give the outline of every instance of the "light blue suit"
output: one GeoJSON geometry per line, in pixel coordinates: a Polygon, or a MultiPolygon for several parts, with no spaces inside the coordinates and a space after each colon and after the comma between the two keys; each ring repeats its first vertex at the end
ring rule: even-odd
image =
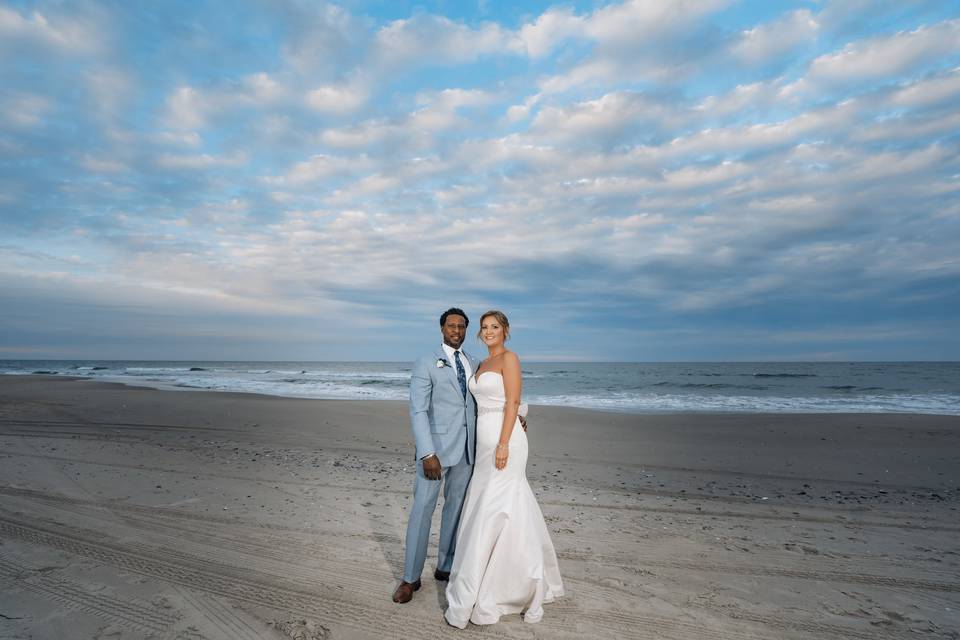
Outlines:
{"type": "MultiPolygon", "coordinates": [[[[437,569],[448,572],[452,567],[457,527],[463,502],[473,469],[476,431],[476,404],[471,392],[462,393],[457,377],[455,362],[449,360],[444,349],[440,347],[432,354],[422,357],[414,364],[411,375],[410,400],[411,423],[416,447],[417,472],[414,484],[414,498],[406,534],[405,562],[403,580],[411,584],[419,579],[424,566],[432,519],[439,493],[441,480],[429,480],[424,476],[421,458],[432,452],[436,454],[443,468],[444,496],[439,543],[437,569]],[[447,364],[437,367],[438,360],[447,364]]],[[[472,370],[476,371],[479,364],[476,359],[461,351],[468,361],[472,370]]]]}

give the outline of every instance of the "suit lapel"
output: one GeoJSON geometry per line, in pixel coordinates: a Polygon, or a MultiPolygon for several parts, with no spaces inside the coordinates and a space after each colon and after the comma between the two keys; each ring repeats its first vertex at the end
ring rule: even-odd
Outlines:
{"type": "Polygon", "coordinates": [[[462,395],[457,377],[455,366],[455,362],[451,361],[443,347],[441,347],[436,351],[438,359],[442,359],[450,365],[442,368],[447,370],[446,374],[448,378],[458,395],[462,395]]]}

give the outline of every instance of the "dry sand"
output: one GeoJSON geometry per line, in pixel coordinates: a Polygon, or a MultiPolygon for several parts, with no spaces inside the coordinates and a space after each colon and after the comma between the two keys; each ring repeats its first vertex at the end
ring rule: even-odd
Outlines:
{"type": "Polygon", "coordinates": [[[396,605],[389,599],[401,572],[404,532],[413,479],[413,452],[405,403],[301,400],[239,394],[161,391],[62,377],[0,376],[0,638],[218,639],[305,638],[582,638],[719,639],[960,637],[960,422],[956,417],[905,415],[627,415],[532,406],[528,474],[556,544],[568,597],[545,608],[543,623],[528,625],[509,615],[496,625],[458,631],[444,625],[444,590],[432,578],[439,508],[421,590],[409,605],[396,605]]]}

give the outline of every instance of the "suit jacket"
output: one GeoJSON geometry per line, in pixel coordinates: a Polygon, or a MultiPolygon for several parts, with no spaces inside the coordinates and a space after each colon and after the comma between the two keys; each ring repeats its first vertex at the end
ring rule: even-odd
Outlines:
{"type": "MultiPolygon", "coordinates": [[[[411,373],[410,402],[411,424],[416,446],[416,460],[432,452],[436,453],[443,468],[457,464],[466,450],[468,464],[472,464],[475,450],[476,426],[476,403],[469,390],[463,396],[458,382],[455,362],[450,362],[443,348],[439,347],[434,353],[422,357],[415,362],[411,373]],[[441,368],[437,366],[439,360],[447,364],[441,368]]],[[[468,360],[473,371],[477,370],[479,361],[462,351],[468,360]]]]}

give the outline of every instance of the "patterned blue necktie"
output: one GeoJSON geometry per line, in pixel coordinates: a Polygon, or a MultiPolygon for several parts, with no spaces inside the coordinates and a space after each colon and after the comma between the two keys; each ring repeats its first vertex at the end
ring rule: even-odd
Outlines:
{"type": "Polygon", "coordinates": [[[460,354],[458,350],[454,353],[456,365],[458,382],[465,399],[466,396],[467,388],[465,370],[461,361],[460,354]]]}

